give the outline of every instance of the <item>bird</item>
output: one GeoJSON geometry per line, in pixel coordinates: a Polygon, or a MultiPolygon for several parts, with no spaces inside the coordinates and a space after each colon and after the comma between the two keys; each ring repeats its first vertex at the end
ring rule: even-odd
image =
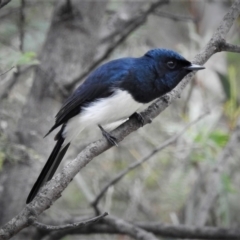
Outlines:
{"type": "Polygon", "coordinates": [[[174,89],[186,75],[193,71],[204,69],[203,66],[194,64],[187,60],[177,52],[169,49],[159,48],[148,50],[143,56],[137,58],[131,57],[121,58],[110,61],[100,66],[90,73],[84,82],[66,99],[55,118],[55,123],[45,136],[49,134],[58,127],[60,129],[55,137],[56,144],[40,174],[29,194],[26,203],[30,203],[34,198],[44,184],[52,178],[60,163],[67,151],[71,143],[84,129],[91,128],[98,126],[102,132],[103,135],[111,145],[117,145],[117,139],[112,136],[106,129],[113,124],[117,125],[127,120],[131,116],[135,116],[143,125],[144,119],[137,111],[143,106],[164,95],[174,89]]]}

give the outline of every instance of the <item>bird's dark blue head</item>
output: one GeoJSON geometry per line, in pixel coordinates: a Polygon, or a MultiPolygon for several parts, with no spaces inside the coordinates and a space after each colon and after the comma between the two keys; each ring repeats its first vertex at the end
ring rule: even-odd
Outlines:
{"type": "Polygon", "coordinates": [[[154,60],[155,69],[157,73],[158,76],[157,81],[159,81],[156,85],[157,88],[161,88],[159,90],[163,90],[163,85],[166,86],[167,90],[169,91],[176,87],[177,84],[189,73],[197,70],[204,69],[204,67],[202,66],[197,65],[193,64],[176,52],[171,50],[165,49],[155,49],[148,51],[145,55],[145,56],[154,60]]]}

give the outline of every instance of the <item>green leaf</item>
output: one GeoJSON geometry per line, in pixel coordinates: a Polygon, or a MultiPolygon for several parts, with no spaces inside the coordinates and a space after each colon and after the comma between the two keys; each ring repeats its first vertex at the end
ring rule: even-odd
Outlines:
{"type": "Polygon", "coordinates": [[[26,65],[31,64],[31,65],[35,64],[39,64],[39,62],[36,58],[36,54],[35,52],[29,51],[30,52],[25,52],[20,55],[19,59],[18,59],[16,64],[19,65],[26,65]]]}
{"type": "Polygon", "coordinates": [[[221,147],[225,146],[229,139],[229,135],[226,133],[220,130],[216,130],[212,132],[211,132],[209,136],[209,140],[210,138],[217,146],[221,147]]]}

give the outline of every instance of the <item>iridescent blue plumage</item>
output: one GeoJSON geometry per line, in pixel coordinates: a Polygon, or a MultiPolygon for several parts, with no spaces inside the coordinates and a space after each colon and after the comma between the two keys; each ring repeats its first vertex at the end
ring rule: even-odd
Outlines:
{"type": "Polygon", "coordinates": [[[108,125],[119,121],[122,122],[139,109],[143,105],[152,101],[170,91],[191,71],[203,69],[203,67],[193,64],[174,51],[165,49],[154,49],[149,51],[143,56],[139,58],[123,58],[111,61],[99,67],[89,75],[83,84],[79,86],[71,96],[66,101],[56,116],[56,121],[54,125],[50,130],[48,134],[56,128],[62,126],[55,138],[57,142],[47,162],[28,196],[27,203],[33,199],[42,185],[52,177],[67,150],[72,140],[85,128],[91,128],[99,125],[105,137],[111,143],[116,144],[116,140],[103,129],[100,125],[108,125]]]}
{"type": "Polygon", "coordinates": [[[108,97],[114,92],[113,89],[119,88],[128,91],[137,102],[147,103],[164,94],[174,88],[189,71],[182,68],[185,66],[189,66],[192,64],[174,51],[165,49],[154,49],[147,52],[143,57],[137,58],[123,58],[111,61],[101,66],[91,73],[83,84],[79,86],[72,96],[69,97],[56,117],[56,123],[53,129],[61,124],[81,110],[81,107],[87,105],[88,103],[100,98],[108,97]],[[166,64],[169,61],[176,61],[177,64],[175,69],[169,69],[166,64]]]}

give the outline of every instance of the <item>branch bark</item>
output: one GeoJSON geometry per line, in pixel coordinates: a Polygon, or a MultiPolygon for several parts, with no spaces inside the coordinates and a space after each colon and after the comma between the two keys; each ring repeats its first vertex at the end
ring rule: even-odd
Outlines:
{"type": "Polygon", "coordinates": [[[2,8],[10,2],[12,1],[10,0],[0,0],[0,10],[2,8]]]}
{"type": "MultiPolygon", "coordinates": [[[[233,239],[231,240],[240,239],[240,230],[237,228],[228,228],[206,227],[191,227],[183,225],[176,225],[178,226],[168,224],[164,224],[156,222],[154,223],[149,223],[143,222],[141,223],[134,223],[134,227],[135,226],[158,236],[172,238],[195,239],[219,239],[226,240],[233,239]]],[[[121,234],[123,230],[119,230],[119,229],[105,223],[101,222],[98,223],[85,228],[78,228],[73,231],[55,232],[50,233],[44,240],[57,240],[69,234],[71,235],[84,234],[88,235],[91,234],[121,234]]]]}
{"type": "Polygon", "coordinates": [[[105,212],[105,213],[102,214],[98,216],[84,221],[78,222],[76,222],[59,226],[53,226],[40,223],[41,222],[34,221],[33,225],[39,229],[46,231],[51,231],[68,230],[72,230],[78,228],[85,227],[87,226],[98,222],[106,216],[109,214],[105,212]]]}
{"type": "Polygon", "coordinates": [[[138,240],[159,240],[151,233],[146,231],[141,228],[137,227],[137,226],[120,219],[113,217],[109,217],[103,220],[105,222],[121,233],[126,234],[138,240]]]}

